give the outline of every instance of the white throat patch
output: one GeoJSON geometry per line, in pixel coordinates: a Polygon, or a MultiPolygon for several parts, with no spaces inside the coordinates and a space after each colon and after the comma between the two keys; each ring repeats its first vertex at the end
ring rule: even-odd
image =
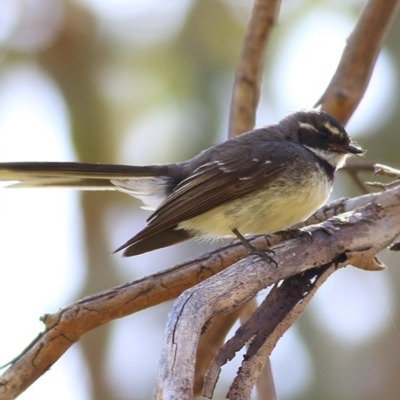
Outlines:
{"type": "Polygon", "coordinates": [[[322,149],[312,147],[308,146],[304,146],[311,151],[316,155],[322,159],[326,161],[333,167],[336,169],[342,168],[344,165],[346,161],[349,156],[349,154],[330,151],[322,149]]]}

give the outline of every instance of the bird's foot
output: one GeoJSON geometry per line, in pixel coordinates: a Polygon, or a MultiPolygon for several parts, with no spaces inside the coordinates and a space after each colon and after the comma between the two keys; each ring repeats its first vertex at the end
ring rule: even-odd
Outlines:
{"type": "Polygon", "coordinates": [[[273,257],[275,253],[273,250],[269,249],[259,249],[255,247],[242,235],[240,233],[237,229],[233,229],[232,231],[237,237],[241,242],[244,247],[248,250],[249,254],[252,254],[257,255],[262,258],[269,262],[270,262],[274,263],[277,268],[279,266],[273,257]]]}
{"type": "Polygon", "coordinates": [[[256,248],[249,243],[250,247],[251,245],[251,250],[249,250],[249,253],[256,255],[265,260],[269,262],[270,262],[274,263],[277,268],[278,266],[278,264],[274,258],[275,254],[275,253],[273,250],[269,249],[260,249],[256,248]]]}

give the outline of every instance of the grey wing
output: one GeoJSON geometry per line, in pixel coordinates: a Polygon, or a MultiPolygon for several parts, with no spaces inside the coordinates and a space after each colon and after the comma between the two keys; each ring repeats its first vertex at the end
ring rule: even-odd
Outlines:
{"type": "Polygon", "coordinates": [[[178,184],[174,190],[149,218],[147,226],[140,232],[115,251],[125,248],[138,242],[159,234],[163,231],[176,227],[179,223],[204,213],[222,204],[252,192],[276,179],[287,167],[287,163],[244,158],[235,158],[224,162],[212,161],[196,169],[193,174],[178,184]]]}

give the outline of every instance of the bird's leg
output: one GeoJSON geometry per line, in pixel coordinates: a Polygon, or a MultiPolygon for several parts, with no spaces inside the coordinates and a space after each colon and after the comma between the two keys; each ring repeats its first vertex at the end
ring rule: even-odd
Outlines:
{"type": "Polygon", "coordinates": [[[254,254],[260,256],[260,257],[265,259],[270,262],[273,262],[277,267],[278,265],[273,256],[274,255],[275,255],[274,251],[269,249],[259,249],[253,246],[236,228],[231,231],[235,234],[235,235],[241,242],[243,246],[247,249],[250,254],[254,254]]]}

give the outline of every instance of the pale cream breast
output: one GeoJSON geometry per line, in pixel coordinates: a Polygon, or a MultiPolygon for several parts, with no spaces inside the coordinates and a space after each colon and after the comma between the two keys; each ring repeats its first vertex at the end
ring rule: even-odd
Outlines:
{"type": "Polygon", "coordinates": [[[231,230],[236,228],[241,234],[256,234],[271,233],[289,228],[295,224],[306,219],[326,202],[330,194],[332,186],[326,177],[320,175],[319,179],[309,180],[308,184],[300,186],[296,191],[288,193],[284,186],[275,186],[264,189],[217,207],[201,215],[183,222],[179,224],[179,228],[184,228],[211,239],[223,236],[230,237],[234,236],[231,230]]]}

